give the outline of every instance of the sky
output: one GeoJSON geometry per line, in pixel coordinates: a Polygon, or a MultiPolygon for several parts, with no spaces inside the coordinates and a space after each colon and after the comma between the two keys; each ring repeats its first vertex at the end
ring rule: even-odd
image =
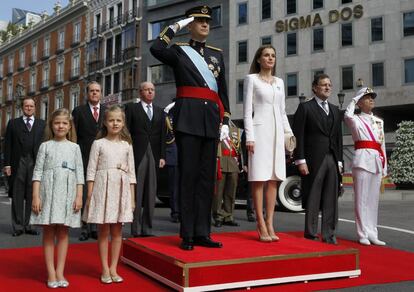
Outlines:
{"type": "MultiPolygon", "coordinates": [[[[11,21],[12,15],[12,8],[18,8],[31,11],[40,13],[45,10],[47,11],[49,15],[53,14],[53,9],[54,5],[58,0],[0,0],[0,20],[7,21],[5,22],[11,21]]],[[[61,7],[65,7],[68,3],[68,0],[60,0],[61,7]]]]}

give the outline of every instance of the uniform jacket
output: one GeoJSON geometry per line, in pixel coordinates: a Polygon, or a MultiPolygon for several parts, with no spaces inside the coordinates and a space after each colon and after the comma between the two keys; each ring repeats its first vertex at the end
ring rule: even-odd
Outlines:
{"type": "Polygon", "coordinates": [[[153,113],[152,120],[149,120],[147,114],[144,110],[141,103],[130,103],[125,106],[126,124],[132,137],[135,162],[135,166],[137,169],[147,149],[149,143],[150,143],[152,152],[154,157],[155,163],[158,166],[160,159],[165,159],[165,115],[162,109],[152,103],[153,113]]]}
{"type": "Polygon", "coordinates": [[[84,171],[85,175],[87,171],[87,166],[89,161],[89,157],[92,144],[96,138],[97,135],[102,125],[106,108],[105,106],[101,104],[99,112],[98,122],[96,122],[93,116],[92,112],[90,108],[89,103],[75,107],[73,111],[72,110],[72,115],[75,126],[77,137],[77,143],[81,149],[84,171]]]}
{"type": "MultiPolygon", "coordinates": [[[[342,160],[342,140],[341,117],[338,107],[328,102],[329,110],[329,114],[333,116],[333,124],[329,130],[324,124],[323,119],[324,112],[317,103],[314,97],[309,101],[304,103],[300,103],[294,117],[293,131],[297,141],[297,146],[294,154],[295,160],[305,159],[310,173],[302,179],[303,184],[302,188],[304,192],[304,197],[302,201],[302,206],[306,206],[306,200],[312,186],[315,177],[319,169],[326,154],[331,153],[337,163],[342,160]]],[[[335,170],[338,173],[339,181],[341,181],[341,177],[338,166],[335,170]]]]}
{"type": "MultiPolygon", "coordinates": [[[[218,86],[218,94],[223,104],[225,111],[225,117],[224,122],[227,122],[229,115],[229,105],[223,57],[220,49],[214,48],[192,40],[188,43],[175,44],[168,47],[170,40],[175,36],[174,31],[170,28],[166,28],[154,42],[150,49],[153,56],[163,63],[173,68],[173,70],[177,87],[184,86],[201,87],[208,88],[206,82],[193,63],[181,48],[181,46],[190,45],[203,56],[210,69],[216,78],[218,86]]],[[[174,130],[189,134],[205,137],[217,138],[219,134],[220,119],[218,106],[215,102],[208,100],[189,98],[180,98],[176,100],[173,112],[175,126],[174,130]]]]}
{"type": "Polygon", "coordinates": [[[385,157],[385,166],[383,169],[380,156],[377,150],[371,149],[359,149],[355,151],[352,166],[354,168],[360,168],[372,173],[381,173],[384,177],[387,173],[387,169],[385,145],[384,132],[383,120],[373,115],[362,113],[358,115],[354,114],[356,101],[353,99],[348,106],[345,113],[344,119],[352,134],[353,141],[372,141],[371,137],[363,122],[360,120],[362,119],[367,123],[371,130],[376,141],[380,143],[385,157]]]}
{"type": "MultiPolygon", "coordinates": [[[[18,171],[19,162],[22,155],[23,154],[22,143],[23,134],[28,131],[23,117],[19,117],[11,120],[8,122],[5,139],[4,166],[11,166],[11,175],[9,178],[9,196],[11,196],[13,191],[13,185],[15,177],[18,171]]],[[[44,136],[44,130],[46,125],[45,121],[41,119],[35,118],[31,131],[33,132],[34,142],[34,146],[32,151],[32,155],[34,162],[36,158],[39,148],[44,136]]]]}

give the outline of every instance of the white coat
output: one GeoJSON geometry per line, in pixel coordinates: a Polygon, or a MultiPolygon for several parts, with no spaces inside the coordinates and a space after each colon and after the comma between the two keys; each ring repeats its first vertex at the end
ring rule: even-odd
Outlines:
{"type": "Polygon", "coordinates": [[[254,154],[249,153],[248,162],[248,181],[261,181],[276,180],[281,181],[286,179],[285,150],[285,134],[293,134],[288,121],[285,110],[285,93],[283,80],[275,76],[272,85],[259,78],[258,74],[248,74],[244,81],[244,124],[247,142],[255,142],[255,147],[254,154]]]}

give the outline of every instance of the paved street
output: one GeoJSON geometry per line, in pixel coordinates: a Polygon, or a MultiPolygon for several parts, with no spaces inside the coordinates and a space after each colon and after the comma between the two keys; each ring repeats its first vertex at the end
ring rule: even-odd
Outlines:
{"type": "MultiPolygon", "coordinates": [[[[382,195],[380,203],[379,224],[379,234],[381,239],[387,242],[388,246],[394,248],[411,252],[414,252],[414,192],[388,191],[382,195]]],[[[10,221],[10,203],[4,192],[0,192],[0,248],[10,248],[34,246],[41,246],[41,236],[35,236],[25,235],[15,238],[11,236],[10,221]]],[[[351,189],[347,189],[346,193],[340,200],[340,219],[338,231],[338,237],[356,241],[352,195],[351,189]]],[[[169,208],[160,205],[155,209],[154,232],[157,235],[168,235],[177,234],[180,225],[169,222],[169,208]]],[[[277,211],[275,217],[277,231],[298,231],[303,229],[304,215],[301,213],[292,213],[277,211]]],[[[414,281],[394,284],[353,288],[346,289],[341,291],[390,291],[394,290],[403,291],[414,291],[414,281]]],[[[212,228],[213,232],[221,232],[243,230],[255,230],[255,223],[247,222],[244,208],[237,208],[235,218],[241,225],[239,228],[232,227],[212,228]]],[[[71,230],[70,237],[71,243],[78,243],[77,237],[79,236],[80,230],[71,230]]],[[[129,236],[129,226],[125,226],[124,231],[125,238],[129,236]]]]}

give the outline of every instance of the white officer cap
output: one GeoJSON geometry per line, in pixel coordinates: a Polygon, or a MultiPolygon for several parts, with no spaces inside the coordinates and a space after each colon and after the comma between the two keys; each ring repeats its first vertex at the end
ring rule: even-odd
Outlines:
{"type": "Polygon", "coordinates": [[[371,95],[372,98],[375,99],[377,95],[373,90],[372,88],[368,87],[362,87],[361,89],[357,91],[356,96],[354,98],[355,101],[357,102],[363,97],[367,95],[371,95]]]}

